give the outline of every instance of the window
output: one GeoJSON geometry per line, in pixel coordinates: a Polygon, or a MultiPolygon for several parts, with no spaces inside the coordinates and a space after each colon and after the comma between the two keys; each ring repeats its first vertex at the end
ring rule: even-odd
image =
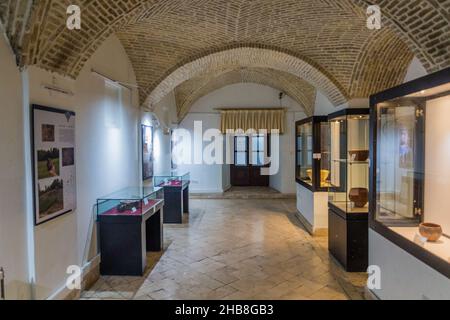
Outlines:
{"type": "Polygon", "coordinates": [[[265,135],[263,134],[257,134],[252,136],[252,165],[255,166],[264,166],[265,164],[265,152],[266,148],[265,143],[265,135]]]}
{"type": "Polygon", "coordinates": [[[235,166],[247,166],[248,164],[248,137],[244,136],[236,136],[234,142],[234,162],[235,166]]]}

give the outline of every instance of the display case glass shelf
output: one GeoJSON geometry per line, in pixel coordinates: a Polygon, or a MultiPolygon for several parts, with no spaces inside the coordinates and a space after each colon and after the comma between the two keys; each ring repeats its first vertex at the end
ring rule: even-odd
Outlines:
{"type": "Polygon", "coordinates": [[[371,170],[371,212],[370,227],[440,272],[450,277],[450,203],[447,199],[450,193],[450,69],[441,71],[388,90],[371,97],[372,115],[372,147],[374,151],[371,170]]]}
{"type": "Polygon", "coordinates": [[[161,187],[183,187],[190,183],[190,174],[188,173],[184,173],[180,174],[175,172],[170,174],[164,175],[158,175],[154,177],[154,186],[161,187]]]}
{"type": "Polygon", "coordinates": [[[330,133],[329,146],[330,154],[329,169],[330,173],[329,190],[329,204],[337,209],[347,213],[368,213],[369,181],[369,109],[346,109],[329,115],[329,127],[330,133]]]}
{"type": "Polygon", "coordinates": [[[298,183],[313,191],[326,191],[329,184],[329,178],[328,161],[329,153],[327,140],[329,135],[327,117],[316,116],[301,120],[296,122],[296,169],[295,176],[298,183]]]}
{"type": "Polygon", "coordinates": [[[152,208],[164,201],[164,196],[162,188],[156,187],[130,187],[97,199],[97,214],[103,216],[137,216],[145,214],[152,208]]]}

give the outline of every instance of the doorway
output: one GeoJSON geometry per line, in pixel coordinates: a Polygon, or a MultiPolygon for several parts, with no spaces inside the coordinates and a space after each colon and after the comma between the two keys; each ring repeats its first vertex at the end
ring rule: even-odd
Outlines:
{"type": "Polygon", "coordinates": [[[269,187],[269,175],[261,175],[261,169],[270,165],[264,161],[266,161],[266,155],[270,157],[270,136],[263,134],[255,134],[251,135],[240,135],[234,137],[234,162],[231,166],[230,175],[231,173],[231,186],[256,186],[269,187]]]}

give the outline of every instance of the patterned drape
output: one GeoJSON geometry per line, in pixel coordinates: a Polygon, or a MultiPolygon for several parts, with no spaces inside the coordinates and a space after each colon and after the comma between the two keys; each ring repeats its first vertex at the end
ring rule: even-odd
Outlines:
{"type": "Polygon", "coordinates": [[[221,129],[222,133],[226,133],[227,129],[238,130],[240,129],[246,131],[253,129],[257,131],[262,130],[266,130],[270,133],[271,130],[279,130],[281,135],[285,132],[285,109],[230,109],[230,110],[221,110],[221,129]]]}

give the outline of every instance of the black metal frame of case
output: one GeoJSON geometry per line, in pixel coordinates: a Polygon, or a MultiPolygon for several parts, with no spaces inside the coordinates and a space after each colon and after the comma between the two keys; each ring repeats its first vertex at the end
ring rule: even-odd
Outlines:
{"type": "Polygon", "coordinates": [[[450,67],[443,70],[392,88],[376,94],[370,97],[371,116],[370,125],[370,164],[369,187],[369,228],[381,235],[418,259],[450,279],[450,263],[438,257],[420,246],[391,230],[375,218],[376,210],[376,172],[377,164],[376,160],[377,150],[377,104],[425,90],[450,83],[450,67]]]}
{"type": "Polygon", "coordinates": [[[320,187],[320,182],[321,178],[320,173],[320,159],[314,159],[314,154],[321,154],[321,123],[328,122],[328,116],[314,116],[295,122],[295,176],[296,182],[313,192],[321,191],[325,192],[329,189],[325,187],[320,187]],[[297,166],[299,159],[298,160],[297,129],[298,126],[307,123],[313,123],[313,160],[312,164],[313,176],[313,185],[306,183],[300,179],[297,178],[297,166]]]}

